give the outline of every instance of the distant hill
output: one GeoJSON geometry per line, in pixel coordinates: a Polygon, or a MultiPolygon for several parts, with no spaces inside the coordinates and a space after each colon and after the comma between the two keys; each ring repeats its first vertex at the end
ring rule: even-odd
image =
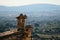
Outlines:
{"type": "Polygon", "coordinates": [[[19,11],[22,12],[20,11],[25,12],[38,12],[45,11],[49,11],[60,10],[60,5],[47,4],[33,4],[31,5],[19,6],[14,6],[10,7],[4,6],[0,6],[0,11],[19,11]]]}
{"type": "Polygon", "coordinates": [[[24,13],[28,15],[36,16],[39,15],[37,16],[44,15],[50,16],[51,14],[51,16],[54,15],[60,15],[60,5],[47,4],[33,4],[31,5],[19,6],[8,7],[6,6],[0,6],[0,15],[2,12],[4,16],[4,13],[11,14],[13,14],[24,13]]]}

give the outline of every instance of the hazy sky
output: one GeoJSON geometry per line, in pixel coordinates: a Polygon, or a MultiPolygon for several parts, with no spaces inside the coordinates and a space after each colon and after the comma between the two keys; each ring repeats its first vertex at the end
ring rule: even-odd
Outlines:
{"type": "Polygon", "coordinates": [[[11,6],[19,6],[24,5],[35,4],[39,4],[44,3],[53,4],[60,5],[60,0],[0,0],[0,5],[11,6]]]}

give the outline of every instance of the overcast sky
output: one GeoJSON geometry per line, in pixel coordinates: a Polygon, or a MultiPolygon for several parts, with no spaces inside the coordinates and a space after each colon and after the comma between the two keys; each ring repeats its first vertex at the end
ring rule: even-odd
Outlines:
{"type": "Polygon", "coordinates": [[[0,0],[0,5],[11,6],[19,6],[32,4],[43,4],[41,3],[45,4],[44,3],[48,4],[46,3],[51,4],[53,4],[60,5],[60,0],[0,0]]]}

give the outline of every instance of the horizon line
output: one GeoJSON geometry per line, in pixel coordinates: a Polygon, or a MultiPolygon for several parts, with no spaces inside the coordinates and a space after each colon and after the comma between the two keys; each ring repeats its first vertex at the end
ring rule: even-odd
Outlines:
{"type": "MultiPolygon", "coordinates": [[[[34,5],[36,4],[32,4],[20,5],[12,5],[14,6],[10,5],[1,5],[0,3],[0,6],[4,6],[11,7],[17,6],[15,7],[20,6],[26,6],[30,5],[34,5]]],[[[60,6],[59,4],[55,4],[47,3],[35,3],[38,4],[43,4],[41,5],[46,4],[52,5],[56,5],[60,6]]]]}

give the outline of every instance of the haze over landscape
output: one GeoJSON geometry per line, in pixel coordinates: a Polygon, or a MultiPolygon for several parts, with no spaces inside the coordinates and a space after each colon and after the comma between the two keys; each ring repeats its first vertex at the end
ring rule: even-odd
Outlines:
{"type": "MultiPolygon", "coordinates": [[[[56,26],[56,27],[58,26],[59,27],[57,24],[54,24],[54,23],[57,23],[58,20],[60,24],[60,19],[59,18],[60,18],[60,6],[59,5],[53,5],[53,4],[32,4],[32,5],[26,5],[26,6],[14,6],[14,7],[0,6],[0,27],[1,27],[1,30],[3,32],[2,30],[4,29],[4,31],[9,29],[10,27],[12,28],[14,27],[15,28],[17,25],[16,25],[16,18],[15,17],[18,16],[20,13],[26,14],[28,16],[28,19],[27,18],[28,21],[27,24],[35,25],[35,23],[38,24],[40,28],[42,28],[46,26],[47,27],[49,25],[47,24],[48,22],[52,22],[53,21],[53,24],[52,25],[56,26]],[[2,28],[1,26],[3,26],[2,28]],[[41,23],[41,22],[43,22],[41,23]],[[3,24],[3,23],[5,23],[3,24]],[[3,27],[5,27],[3,28],[3,27]],[[6,28],[6,29],[5,29],[6,28]]],[[[50,25],[50,24],[49,24],[50,25]]],[[[49,28],[50,28],[50,27],[49,28]]]]}

